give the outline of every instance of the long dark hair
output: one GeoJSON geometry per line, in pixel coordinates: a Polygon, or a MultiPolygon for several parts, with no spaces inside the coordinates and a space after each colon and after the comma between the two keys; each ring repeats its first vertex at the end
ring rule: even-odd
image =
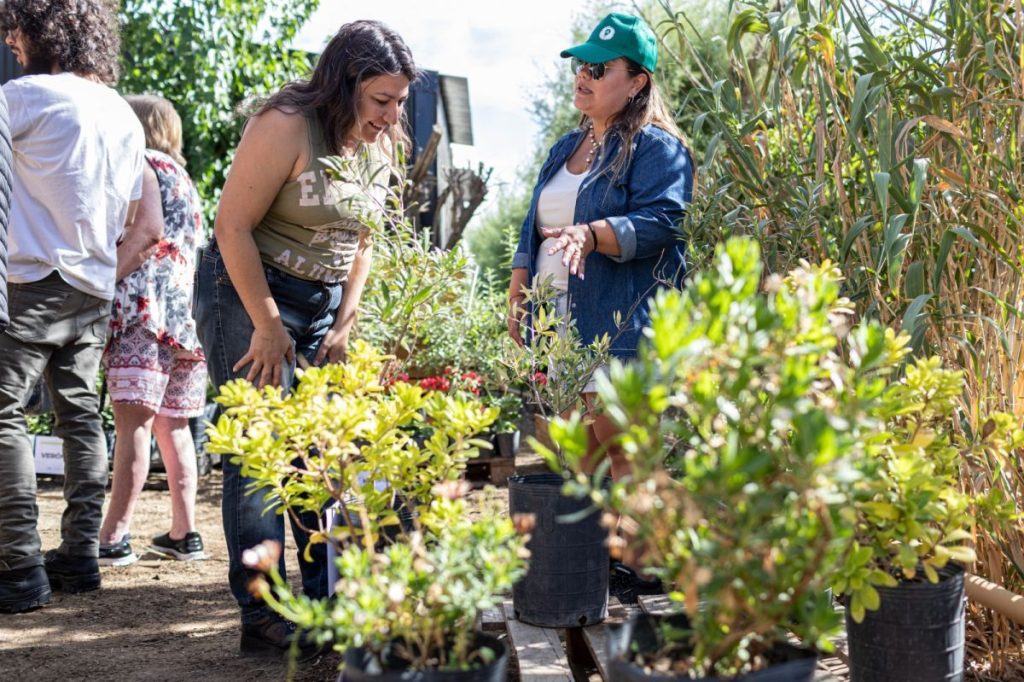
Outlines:
{"type": "MultiPolygon", "coordinates": [[[[360,84],[367,79],[383,75],[402,75],[414,82],[419,74],[409,48],[397,33],[378,21],[360,20],[343,25],[329,43],[321,55],[310,79],[292,82],[264,102],[259,108],[257,115],[273,109],[289,112],[298,111],[307,116],[315,116],[319,122],[330,154],[340,153],[345,136],[357,123],[357,107],[360,84]]],[[[402,123],[389,129],[393,152],[398,142],[409,145],[402,123]]]]}
{"type": "MultiPolygon", "coordinates": [[[[630,76],[634,77],[642,73],[647,75],[647,83],[614,117],[606,133],[606,139],[610,134],[621,137],[622,143],[614,159],[609,163],[607,171],[611,177],[617,179],[623,175],[631,162],[634,138],[645,125],[652,124],[680,140],[683,145],[689,151],[691,147],[677,126],[654,78],[652,73],[633,61],[623,57],[630,76]]],[[[579,126],[585,130],[591,123],[589,117],[584,114],[580,117],[579,126]]]]}
{"type": "Polygon", "coordinates": [[[115,84],[119,75],[118,56],[120,48],[120,29],[117,19],[117,5],[110,0],[7,0],[0,5],[0,32],[6,33],[19,28],[27,43],[28,73],[48,72],[54,63],[62,70],[84,76],[92,76],[109,85],[115,84]]]}

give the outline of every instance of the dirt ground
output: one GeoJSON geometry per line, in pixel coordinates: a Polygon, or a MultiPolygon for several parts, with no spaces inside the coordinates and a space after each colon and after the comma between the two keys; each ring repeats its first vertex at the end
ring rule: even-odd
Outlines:
{"type": "MultiPolygon", "coordinates": [[[[239,658],[238,651],[239,629],[237,607],[227,587],[227,555],[220,517],[221,477],[217,470],[200,480],[196,519],[209,557],[206,561],[184,562],[160,560],[153,554],[145,554],[137,564],[122,568],[102,568],[103,587],[97,592],[73,595],[54,592],[52,603],[38,611],[17,615],[0,615],[0,681],[35,682],[85,680],[286,680],[287,668],[277,662],[239,658]]],[[[168,493],[164,490],[144,490],[133,520],[133,545],[139,553],[150,537],[168,531],[170,510],[168,493]]],[[[44,550],[58,545],[60,518],[64,505],[59,479],[41,479],[39,492],[40,528],[44,550]]],[[[298,667],[294,680],[335,680],[338,657],[333,653],[314,663],[298,667]]],[[[289,575],[295,575],[293,547],[290,556],[289,575]]]]}
{"type": "MultiPolygon", "coordinates": [[[[70,595],[55,592],[49,605],[32,613],[0,616],[0,682],[67,682],[83,680],[156,681],[289,680],[287,665],[273,661],[243,658],[238,655],[239,624],[237,606],[227,587],[227,553],[220,516],[221,472],[217,469],[200,479],[195,520],[209,558],[203,561],[185,562],[162,560],[156,554],[142,554],[149,538],[169,530],[170,503],[162,473],[152,473],[135,511],[132,523],[133,547],[142,559],[127,568],[102,567],[103,586],[98,592],[70,595]]],[[[39,478],[39,525],[44,550],[58,546],[60,520],[64,507],[60,478],[39,478]]],[[[332,652],[313,662],[298,666],[291,679],[301,682],[336,680],[340,655],[332,652]]],[[[522,450],[515,462],[520,473],[544,468],[540,458],[522,450]]],[[[507,488],[473,491],[473,496],[494,504],[505,504],[507,488]]],[[[297,574],[294,544],[289,536],[286,553],[289,576],[294,585],[297,574]]]]}

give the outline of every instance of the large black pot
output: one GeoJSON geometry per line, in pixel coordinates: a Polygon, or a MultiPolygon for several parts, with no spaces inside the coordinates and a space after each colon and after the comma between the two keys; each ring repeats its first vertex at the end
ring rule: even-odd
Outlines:
{"type": "Polygon", "coordinates": [[[462,671],[440,671],[436,670],[418,671],[409,670],[401,659],[389,654],[385,654],[386,664],[384,670],[380,670],[372,655],[363,648],[349,648],[344,655],[345,668],[338,678],[339,682],[505,682],[508,660],[508,650],[503,641],[484,633],[477,633],[473,649],[489,648],[496,653],[495,659],[485,667],[462,671]]]}
{"type": "MultiPolygon", "coordinates": [[[[608,640],[608,682],[665,682],[678,680],[682,682],[725,682],[724,678],[714,677],[696,678],[669,674],[649,673],[631,661],[635,654],[650,654],[656,652],[663,644],[659,624],[666,620],[673,628],[686,629],[690,625],[685,615],[659,616],[639,614],[626,623],[611,628],[608,640]]],[[[816,652],[786,644],[779,644],[764,655],[771,663],[770,667],[734,678],[730,678],[730,682],[811,682],[815,675],[817,660],[816,652]]]]}
{"type": "Polygon", "coordinates": [[[574,627],[599,623],[607,617],[609,559],[607,544],[608,531],[600,526],[600,516],[597,510],[572,522],[566,522],[566,518],[585,512],[590,505],[589,501],[565,497],[561,491],[563,479],[555,474],[518,475],[509,479],[509,505],[511,514],[526,513],[535,515],[536,523],[527,546],[531,554],[528,574],[513,587],[513,604],[517,620],[544,627],[574,627]]]}
{"type": "Polygon", "coordinates": [[[963,680],[965,628],[964,576],[962,566],[950,564],[940,570],[940,582],[933,584],[926,581],[901,583],[897,588],[879,587],[880,609],[867,612],[861,624],[854,622],[847,609],[846,620],[850,660],[851,682],[939,682],[963,680]]]}

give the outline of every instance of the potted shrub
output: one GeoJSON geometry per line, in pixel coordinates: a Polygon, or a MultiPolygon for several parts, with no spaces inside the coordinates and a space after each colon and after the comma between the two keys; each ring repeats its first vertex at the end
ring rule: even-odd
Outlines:
{"type": "Polygon", "coordinates": [[[264,494],[280,514],[336,506],[341,523],[310,528],[311,542],[330,542],[337,554],[337,592],[342,598],[317,601],[293,594],[280,577],[280,548],[266,543],[245,555],[249,566],[266,574],[251,586],[272,608],[320,640],[345,653],[346,679],[380,678],[425,679],[459,672],[459,679],[504,679],[505,645],[473,631],[477,611],[494,605],[524,570],[524,540],[509,518],[499,518],[493,511],[469,515],[460,474],[480,443],[473,437],[493,422],[498,410],[484,407],[477,401],[405,382],[380,380],[390,358],[357,340],[350,349],[347,363],[300,370],[298,384],[286,397],[274,386],[258,390],[241,380],[226,384],[218,401],[227,408],[210,433],[209,449],[233,454],[241,460],[243,473],[257,481],[252,494],[264,494]],[[431,435],[421,442],[416,437],[416,426],[429,425],[431,435]],[[400,508],[412,509],[408,525],[400,523],[400,508]],[[380,541],[392,529],[392,542],[380,541]]]}
{"type": "Polygon", "coordinates": [[[497,454],[503,457],[515,457],[519,447],[520,438],[519,421],[524,403],[518,395],[506,392],[490,399],[490,404],[498,409],[498,416],[492,427],[495,435],[497,454]]]}
{"type": "MultiPolygon", "coordinates": [[[[609,565],[606,530],[601,526],[599,513],[589,501],[563,495],[562,486],[570,471],[556,450],[550,460],[553,473],[516,475],[509,479],[509,509],[512,514],[531,514],[537,519],[528,547],[531,556],[530,571],[513,589],[513,605],[517,620],[545,627],[569,627],[596,624],[607,616],[609,565]]],[[[552,289],[541,284],[526,293],[526,306],[531,310],[522,347],[508,340],[504,360],[504,383],[526,386],[527,398],[536,410],[534,447],[545,447],[548,421],[557,415],[575,413],[580,407],[580,393],[596,369],[607,361],[609,342],[606,338],[584,347],[572,321],[555,314],[552,289]]]]}
{"type": "MultiPolygon", "coordinates": [[[[878,422],[871,411],[905,353],[905,341],[870,322],[851,329],[849,303],[839,297],[840,275],[831,264],[798,268],[786,278],[770,277],[761,292],[762,268],[757,243],[733,239],[717,248],[711,267],[689,280],[684,291],[661,292],[652,306],[651,325],[636,362],[611,365],[608,381],[598,382],[600,401],[622,432],[620,442],[632,463],[634,475],[605,488],[601,469],[592,477],[580,475],[567,487],[618,516],[634,541],[613,548],[628,564],[645,566],[663,580],[685,615],[672,620],[640,618],[612,637],[610,679],[811,680],[817,647],[829,648],[827,637],[840,625],[827,591],[832,572],[852,540],[852,525],[842,517],[858,474],[855,466],[878,422]]],[[[579,418],[553,422],[552,436],[571,465],[586,453],[586,435],[579,418]]]]}
{"type": "Polygon", "coordinates": [[[547,424],[555,416],[565,416],[581,407],[580,394],[596,370],[608,362],[611,339],[599,339],[588,345],[583,344],[575,327],[567,316],[559,315],[555,308],[554,302],[557,292],[544,281],[524,290],[525,298],[523,304],[529,312],[522,334],[524,342],[521,346],[506,338],[500,373],[505,384],[525,386],[526,399],[535,411],[536,434],[543,441],[546,437],[547,424]]]}
{"type": "Polygon", "coordinates": [[[867,458],[858,464],[864,474],[856,486],[856,537],[832,585],[845,600],[852,680],[906,682],[963,678],[965,622],[963,565],[976,560],[970,544],[976,508],[989,517],[1012,517],[1014,504],[994,491],[973,499],[959,490],[960,467],[973,459],[988,460],[990,454],[1000,460],[1024,442],[1024,435],[1010,414],[995,414],[984,420],[980,433],[966,434],[956,428],[955,412],[964,390],[963,372],[943,369],[938,358],[920,359],[908,366],[902,380],[889,386],[874,414],[885,426],[870,441],[867,458]]]}

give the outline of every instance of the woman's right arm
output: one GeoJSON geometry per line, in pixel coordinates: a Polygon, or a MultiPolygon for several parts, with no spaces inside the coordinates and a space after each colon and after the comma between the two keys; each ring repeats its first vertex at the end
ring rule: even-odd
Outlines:
{"type": "Polygon", "coordinates": [[[525,296],[523,292],[528,283],[528,270],[524,267],[516,267],[511,270],[511,277],[509,291],[509,298],[507,322],[508,330],[511,337],[517,344],[524,345],[520,329],[522,320],[525,314],[523,303],[525,296]]]}
{"type": "Polygon", "coordinates": [[[144,162],[143,173],[143,193],[134,215],[126,225],[123,236],[117,247],[116,282],[139,268],[155,251],[164,233],[164,219],[161,196],[158,178],[149,163],[144,162]]]}
{"type": "MultiPolygon", "coordinates": [[[[512,259],[507,324],[509,333],[515,342],[522,346],[523,341],[520,329],[526,310],[523,301],[525,297],[524,289],[529,286],[528,269],[533,256],[528,247],[531,231],[535,229],[534,222],[530,220],[528,215],[521,226],[519,242],[512,259]]],[[[561,158],[563,146],[573,144],[578,138],[572,133],[558,139],[550,149],[547,158],[538,173],[538,184],[547,173],[556,158],[561,158]]],[[[535,199],[531,193],[531,203],[535,199]]],[[[532,192],[536,193],[537,187],[532,192]]]]}
{"type": "Polygon", "coordinates": [[[295,362],[295,353],[292,341],[282,322],[279,310],[270,292],[258,250],[252,232],[265,215],[281,188],[301,167],[300,160],[305,154],[305,123],[301,115],[270,110],[250,120],[244,131],[223,190],[216,217],[214,232],[228,274],[254,326],[254,330],[248,351],[231,369],[236,372],[249,365],[246,378],[261,387],[267,384],[280,385],[284,361],[295,362]]]}

